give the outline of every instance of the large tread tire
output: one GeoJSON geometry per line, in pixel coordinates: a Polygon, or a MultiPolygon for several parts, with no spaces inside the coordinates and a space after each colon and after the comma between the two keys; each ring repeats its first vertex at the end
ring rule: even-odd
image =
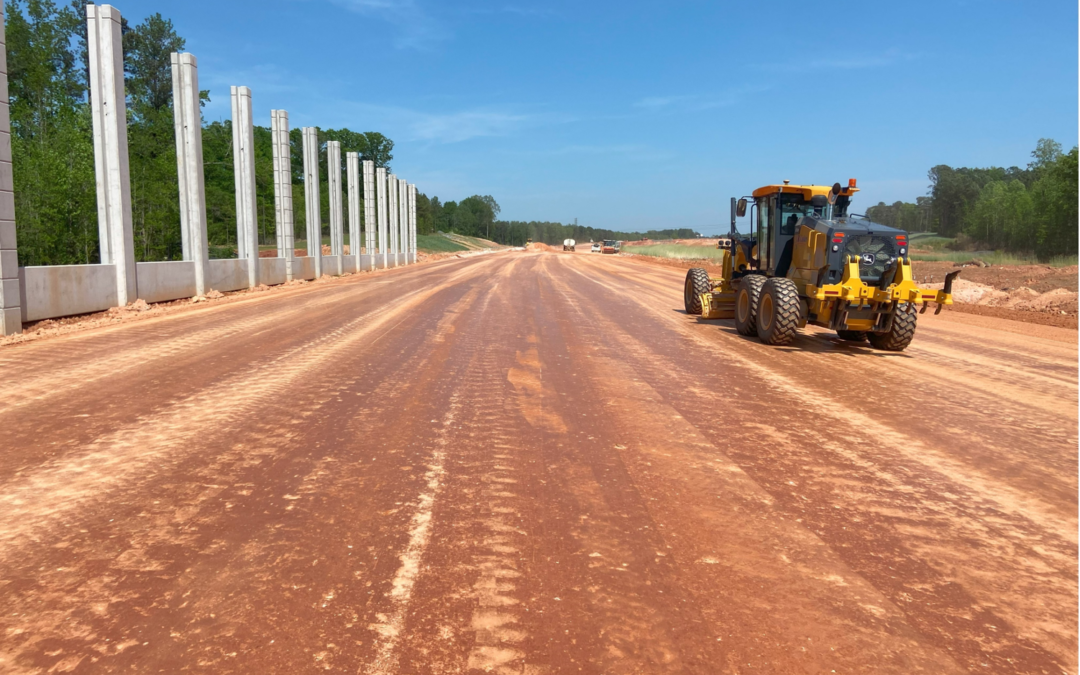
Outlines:
{"type": "Polygon", "coordinates": [[[757,336],[757,313],[760,300],[761,290],[767,279],[763,276],[754,274],[745,276],[741,279],[736,297],[735,310],[735,322],[738,333],[747,336],[757,336]]]}
{"type": "Polygon", "coordinates": [[[883,333],[872,333],[868,335],[870,343],[874,348],[887,351],[900,352],[907,348],[914,337],[917,321],[917,314],[913,304],[905,303],[897,307],[890,331],[883,333]]]}
{"type": "Polygon", "coordinates": [[[712,288],[711,282],[707,271],[702,268],[691,268],[687,273],[684,285],[684,302],[685,310],[688,314],[695,315],[701,315],[703,311],[701,299],[701,295],[705,293],[711,292],[712,288]]]}
{"type": "Polygon", "coordinates": [[[791,279],[775,277],[767,280],[762,287],[757,314],[757,333],[760,340],[767,344],[780,346],[790,343],[797,333],[801,311],[797,287],[791,279]]]}
{"type": "Polygon", "coordinates": [[[838,330],[837,333],[840,339],[853,342],[865,342],[867,339],[867,332],[863,331],[843,330],[838,330]]]}

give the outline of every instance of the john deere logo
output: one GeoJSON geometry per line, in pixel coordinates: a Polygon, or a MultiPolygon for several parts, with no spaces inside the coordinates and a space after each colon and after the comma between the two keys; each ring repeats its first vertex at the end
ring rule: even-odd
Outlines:
{"type": "Polygon", "coordinates": [[[861,264],[865,266],[873,266],[876,260],[875,255],[870,253],[864,253],[861,257],[861,264]]]}

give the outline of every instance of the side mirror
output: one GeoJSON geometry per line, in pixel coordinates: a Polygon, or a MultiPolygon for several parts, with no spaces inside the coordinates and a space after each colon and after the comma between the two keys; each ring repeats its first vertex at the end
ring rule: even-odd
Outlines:
{"type": "Polygon", "coordinates": [[[746,213],[747,205],[747,200],[744,198],[740,198],[737,203],[736,208],[736,213],[738,217],[744,217],[746,213]]]}

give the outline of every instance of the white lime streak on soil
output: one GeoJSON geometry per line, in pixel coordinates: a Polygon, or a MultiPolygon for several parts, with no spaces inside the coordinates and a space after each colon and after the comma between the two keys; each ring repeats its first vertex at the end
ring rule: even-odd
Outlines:
{"type": "Polygon", "coordinates": [[[398,659],[396,648],[424,555],[431,537],[433,508],[437,497],[440,492],[445,471],[444,463],[447,431],[452,424],[459,404],[455,395],[451,400],[449,410],[444,418],[428,470],[425,475],[425,491],[419,495],[414,513],[411,519],[408,543],[400,557],[401,564],[394,576],[389,596],[392,608],[385,618],[371,627],[379,636],[374,659],[368,668],[361,668],[360,673],[392,674],[398,672],[398,659]]]}

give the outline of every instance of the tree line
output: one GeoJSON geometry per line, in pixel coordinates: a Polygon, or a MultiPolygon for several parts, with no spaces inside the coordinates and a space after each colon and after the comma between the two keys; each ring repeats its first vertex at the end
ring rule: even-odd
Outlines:
{"type": "MultiPolygon", "coordinates": [[[[62,7],[51,0],[13,0],[5,5],[13,168],[20,265],[79,264],[99,262],[95,180],[89,90],[86,0],[62,7]]],[[[176,149],[172,107],[171,53],[183,51],[185,42],[169,20],[156,13],[134,27],[122,23],[128,120],[129,167],[135,252],[137,261],[174,260],[181,257],[176,149]]],[[[235,256],[236,224],[231,120],[203,124],[203,146],[208,238],[212,257],[235,256]]],[[[329,197],[325,141],[340,141],[343,161],[346,152],[355,152],[389,170],[394,142],[379,132],[356,132],[349,129],[320,129],[322,224],[328,234],[329,197]]],[[[255,126],[254,139],[257,217],[261,244],[276,242],[271,137],[270,128],[255,126]]],[[[290,129],[295,235],[299,242],[306,237],[301,130],[290,129]]],[[[203,104],[210,100],[210,91],[202,91],[203,104]]]]}
{"type": "MultiPolygon", "coordinates": [[[[61,6],[52,0],[11,0],[5,4],[13,170],[19,262],[21,266],[100,263],[89,82],[86,0],[61,6]]],[[[184,50],[186,43],[169,20],[157,12],[137,25],[122,24],[128,130],[129,167],[135,256],[137,261],[178,260],[182,255],[170,54],[184,50]]],[[[417,193],[417,233],[451,232],[489,239],[504,245],[523,245],[530,240],[556,245],[569,237],[576,240],[693,238],[698,235],[689,228],[628,232],[551,222],[497,220],[501,210],[494,197],[475,195],[455,203],[417,193]]],[[[231,120],[204,122],[202,133],[208,243],[211,257],[234,257],[236,246],[235,186],[231,120]]],[[[329,198],[326,141],[341,143],[342,157],[353,151],[389,170],[395,143],[379,132],[358,132],[347,129],[319,129],[323,235],[328,234],[329,198]]],[[[261,245],[276,243],[271,130],[257,125],[254,130],[256,214],[261,245]]],[[[290,129],[294,233],[299,248],[306,236],[301,130],[290,129]]],[[[211,91],[199,92],[203,105],[210,101],[211,91]]]]}
{"type": "Polygon", "coordinates": [[[475,195],[458,202],[441,202],[437,196],[429,198],[423,194],[417,194],[417,228],[419,234],[431,234],[437,232],[449,232],[488,239],[500,244],[512,246],[523,246],[529,240],[558,246],[567,238],[582,242],[610,239],[625,240],[687,238],[694,238],[699,235],[689,228],[660,230],[650,230],[646,232],[626,232],[553,222],[497,220],[501,208],[493,197],[475,195]]]}
{"type": "Polygon", "coordinates": [[[914,232],[934,232],[946,237],[962,237],[980,247],[1019,253],[1033,253],[1042,260],[1061,255],[1077,255],[1078,246],[1078,148],[1063,153],[1061,144],[1049,139],[1040,139],[1026,168],[1010,167],[969,168],[938,165],[928,171],[931,184],[927,196],[917,198],[915,202],[880,203],[867,210],[867,216],[873,221],[914,232]]]}

